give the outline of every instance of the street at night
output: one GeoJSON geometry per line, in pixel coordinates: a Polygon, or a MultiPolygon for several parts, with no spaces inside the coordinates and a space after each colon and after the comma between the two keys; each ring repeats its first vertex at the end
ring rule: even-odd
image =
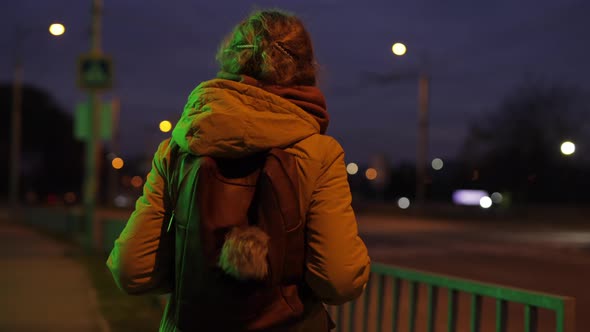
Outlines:
{"type": "MultiPolygon", "coordinates": [[[[359,226],[361,233],[367,244],[373,261],[386,263],[402,267],[519,288],[565,296],[575,297],[577,312],[577,331],[590,331],[590,317],[587,312],[590,307],[590,288],[587,283],[590,278],[590,228],[577,225],[562,226],[530,224],[525,223],[517,224],[497,223],[486,221],[470,221],[428,220],[399,216],[391,217],[359,216],[359,226]]],[[[543,328],[542,319],[539,327],[543,328]]]]}
{"type": "Polygon", "coordinates": [[[590,42],[590,0],[401,1],[301,0],[212,1],[6,0],[0,6],[0,266],[0,332],[258,331],[367,332],[590,332],[590,42]]]}

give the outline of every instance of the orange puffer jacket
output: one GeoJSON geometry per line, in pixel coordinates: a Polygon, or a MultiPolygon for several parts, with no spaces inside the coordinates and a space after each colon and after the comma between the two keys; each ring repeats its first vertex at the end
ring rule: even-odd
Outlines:
{"type": "MultiPolygon", "coordinates": [[[[358,235],[357,222],[351,204],[351,196],[345,166],[343,149],[335,139],[320,133],[320,125],[314,116],[287,99],[250,84],[223,79],[216,79],[201,83],[191,94],[182,116],[173,132],[172,138],[184,152],[215,157],[242,157],[274,147],[282,148],[296,157],[299,176],[301,215],[307,218],[307,241],[305,281],[321,302],[328,304],[340,304],[354,299],[360,295],[369,277],[370,261],[366,247],[358,235]]],[[[117,240],[107,262],[117,284],[123,290],[132,294],[142,294],[152,292],[174,292],[172,278],[167,271],[173,271],[173,261],[161,261],[162,251],[168,247],[162,235],[166,229],[167,209],[170,205],[166,189],[172,172],[170,168],[170,138],[161,144],[156,153],[143,192],[125,228],[117,240]]],[[[174,331],[173,324],[165,314],[162,323],[161,331],[174,331]]]]}

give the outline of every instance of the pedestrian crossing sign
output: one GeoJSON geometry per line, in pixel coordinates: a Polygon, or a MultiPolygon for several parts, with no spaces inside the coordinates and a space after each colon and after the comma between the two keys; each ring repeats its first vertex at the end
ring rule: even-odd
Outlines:
{"type": "MultiPolygon", "coordinates": [[[[92,120],[93,116],[92,112],[92,108],[89,102],[83,102],[76,105],[74,116],[74,137],[81,141],[87,141],[91,139],[92,124],[93,124],[92,120]]],[[[99,134],[101,140],[108,141],[112,141],[114,132],[114,126],[118,112],[118,105],[113,102],[100,103],[99,108],[100,119],[98,127],[99,127],[99,134]]]]}
{"type": "Polygon", "coordinates": [[[81,89],[88,90],[106,90],[111,88],[112,84],[113,66],[110,57],[102,55],[89,54],[85,54],[80,56],[78,63],[78,84],[81,89]]]}

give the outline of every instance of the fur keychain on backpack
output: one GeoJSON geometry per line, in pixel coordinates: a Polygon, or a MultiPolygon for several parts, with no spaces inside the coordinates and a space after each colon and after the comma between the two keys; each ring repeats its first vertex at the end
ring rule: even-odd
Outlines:
{"type": "Polygon", "coordinates": [[[219,257],[218,266],[227,274],[239,280],[264,280],[269,274],[269,269],[267,260],[269,236],[261,229],[255,226],[247,226],[243,227],[233,227],[227,234],[219,257]]]}

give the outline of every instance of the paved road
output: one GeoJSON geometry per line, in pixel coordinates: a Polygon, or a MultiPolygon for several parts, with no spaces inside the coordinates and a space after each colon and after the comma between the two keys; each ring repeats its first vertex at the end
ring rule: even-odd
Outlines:
{"type": "Polygon", "coordinates": [[[577,322],[577,331],[582,332],[590,331],[590,226],[567,226],[519,224],[493,224],[478,222],[458,222],[427,220],[395,217],[377,217],[359,216],[359,228],[368,246],[373,260],[405,267],[516,287],[574,297],[576,298],[577,322]]]}
{"type": "MultiPolygon", "coordinates": [[[[543,225],[472,222],[454,222],[392,217],[377,217],[359,216],[359,227],[368,246],[373,260],[399,266],[556,294],[575,297],[577,302],[577,332],[590,332],[590,226],[543,225]]],[[[0,214],[0,284],[3,292],[0,298],[0,331],[32,331],[101,331],[105,328],[97,309],[93,293],[84,270],[66,255],[68,249],[31,231],[3,222],[0,214]]],[[[469,317],[469,308],[460,305],[460,317],[469,317]]],[[[549,325],[550,321],[540,316],[542,328],[549,325]]],[[[484,322],[493,322],[493,316],[483,316],[484,322]]],[[[494,324],[484,324],[483,332],[495,330],[487,328],[494,324]]],[[[484,301],[483,306],[492,309],[494,304],[484,301]]],[[[424,323],[419,321],[417,331],[421,331],[424,323]]],[[[522,327],[522,323],[517,321],[513,327],[522,327]]],[[[439,318],[438,325],[443,326],[445,322],[439,318]]],[[[542,329],[538,332],[550,331],[552,329],[542,329]]],[[[444,293],[439,301],[444,303],[444,293]]],[[[512,313],[520,308],[511,308],[512,313]]],[[[464,327],[458,331],[469,331],[464,327]]]]}
{"type": "Polygon", "coordinates": [[[0,215],[0,332],[107,332],[108,328],[98,309],[96,298],[85,269],[68,256],[68,248],[37,233],[9,222],[0,215]]]}

